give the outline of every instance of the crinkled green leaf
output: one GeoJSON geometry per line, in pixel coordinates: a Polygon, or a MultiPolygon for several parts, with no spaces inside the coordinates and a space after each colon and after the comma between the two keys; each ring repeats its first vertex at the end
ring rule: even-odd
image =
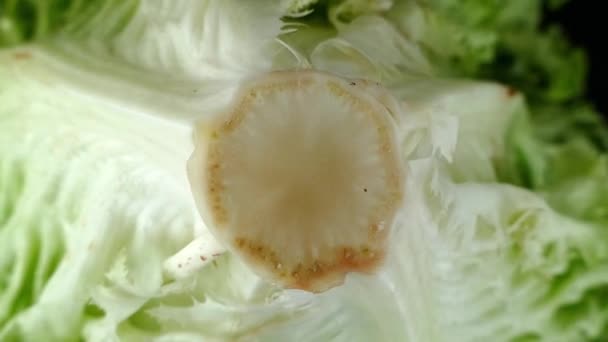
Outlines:
{"type": "Polygon", "coordinates": [[[508,148],[508,171],[504,178],[510,181],[530,188],[540,193],[557,210],[582,220],[601,223],[605,225],[608,221],[608,200],[605,195],[608,190],[608,156],[607,152],[608,130],[597,113],[584,105],[538,108],[539,115],[533,119],[528,116],[520,116],[510,129],[508,148]]]}

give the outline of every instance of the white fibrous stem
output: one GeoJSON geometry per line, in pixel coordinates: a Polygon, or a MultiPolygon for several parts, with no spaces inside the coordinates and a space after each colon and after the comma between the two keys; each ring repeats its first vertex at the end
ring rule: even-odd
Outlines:
{"type": "Polygon", "coordinates": [[[181,279],[189,277],[206,266],[218,257],[225,253],[226,249],[222,244],[217,241],[214,237],[207,233],[198,237],[177,253],[166,260],[163,265],[165,272],[170,278],[177,279],[181,279]]]}

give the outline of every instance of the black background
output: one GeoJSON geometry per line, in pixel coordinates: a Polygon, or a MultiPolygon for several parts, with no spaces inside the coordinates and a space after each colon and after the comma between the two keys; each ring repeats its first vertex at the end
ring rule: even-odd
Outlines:
{"type": "Polygon", "coordinates": [[[608,35],[604,33],[608,31],[608,16],[605,16],[605,3],[602,1],[580,0],[572,0],[557,11],[546,11],[545,16],[546,23],[556,23],[560,25],[565,33],[573,44],[586,50],[589,62],[589,71],[587,83],[587,97],[596,107],[603,114],[605,119],[608,119],[608,94],[606,94],[606,83],[608,80],[607,67],[608,57],[606,51],[608,47],[608,35]],[[604,18],[599,17],[604,13],[604,18]]]}

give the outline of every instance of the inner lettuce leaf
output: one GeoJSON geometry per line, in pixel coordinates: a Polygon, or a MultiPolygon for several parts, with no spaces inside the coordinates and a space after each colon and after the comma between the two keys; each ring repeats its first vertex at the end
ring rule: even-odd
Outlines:
{"type": "Polygon", "coordinates": [[[558,36],[538,29],[539,1],[516,0],[504,6],[482,1],[264,1],[249,3],[232,0],[150,2],[126,1],[6,1],[0,4],[0,45],[16,46],[0,51],[0,341],[565,341],[601,341],[608,338],[608,225],[606,221],[607,133],[598,115],[579,98],[585,59],[558,36]],[[186,181],[185,164],[191,151],[192,123],[224,108],[240,81],[258,73],[287,68],[312,68],[381,82],[398,103],[395,117],[404,136],[402,143],[408,176],[405,206],[391,238],[388,261],[376,275],[349,274],[345,284],[320,294],[281,289],[259,278],[228,252],[199,271],[177,281],[164,274],[163,263],[193,239],[210,234],[197,213],[186,181]],[[522,40],[511,39],[517,30],[522,30],[522,40]],[[507,82],[504,86],[474,78],[507,82]],[[544,40],[561,43],[534,44],[544,40]]]}
{"type": "Polygon", "coordinates": [[[508,135],[508,151],[502,178],[509,181],[532,189],[544,197],[549,204],[559,211],[581,220],[606,225],[608,218],[606,193],[608,181],[608,156],[607,152],[608,132],[600,116],[587,105],[580,104],[565,106],[549,106],[542,108],[540,116],[532,118],[528,115],[521,115],[513,122],[508,135]]]}

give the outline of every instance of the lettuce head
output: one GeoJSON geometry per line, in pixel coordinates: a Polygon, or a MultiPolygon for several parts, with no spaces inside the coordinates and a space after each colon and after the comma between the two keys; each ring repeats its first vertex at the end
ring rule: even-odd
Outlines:
{"type": "Polygon", "coordinates": [[[569,44],[557,27],[540,27],[542,8],[559,6],[562,1],[516,0],[505,2],[474,0],[171,0],[1,0],[0,13],[0,341],[514,341],[608,341],[608,127],[583,97],[586,65],[584,52],[569,44]]]}

